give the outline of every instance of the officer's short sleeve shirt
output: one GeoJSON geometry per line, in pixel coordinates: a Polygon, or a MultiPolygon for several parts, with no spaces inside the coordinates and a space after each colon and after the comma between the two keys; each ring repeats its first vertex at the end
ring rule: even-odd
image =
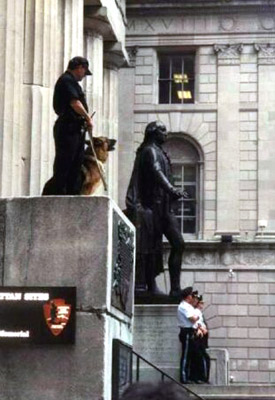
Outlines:
{"type": "Polygon", "coordinates": [[[194,307],[190,304],[184,301],[183,301],[179,304],[177,314],[178,322],[178,326],[182,328],[191,328],[193,327],[193,323],[188,319],[193,316],[194,316],[194,307]]]}
{"type": "Polygon", "coordinates": [[[72,74],[67,71],[62,74],[56,83],[54,91],[53,106],[55,111],[57,115],[61,115],[68,118],[72,118],[77,117],[77,115],[70,106],[70,102],[75,99],[80,101],[83,105],[87,112],[88,109],[84,93],[81,87],[72,74]]]}

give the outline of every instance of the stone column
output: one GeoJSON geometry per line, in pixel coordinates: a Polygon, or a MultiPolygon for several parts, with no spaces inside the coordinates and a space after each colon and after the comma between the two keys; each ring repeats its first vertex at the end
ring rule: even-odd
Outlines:
{"type": "Polygon", "coordinates": [[[274,173],[275,169],[275,92],[275,45],[265,44],[256,44],[255,49],[258,53],[258,220],[266,221],[266,226],[262,233],[259,228],[259,238],[271,236],[274,240],[275,232],[275,177],[274,173]]]}
{"type": "Polygon", "coordinates": [[[101,33],[90,29],[85,31],[85,57],[89,60],[90,68],[93,74],[91,77],[86,77],[84,84],[87,100],[89,108],[90,114],[94,111],[96,111],[94,118],[94,123],[95,123],[93,132],[94,136],[102,136],[103,94],[103,37],[101,33]]]}
{"type": "Polygon", "coordinates": [[[129,88],[134,88],[135,84],[135,74],[136,56],[138,52],[138,47],[127,48],[130,64],[130,68],[121,68],[119,71],[119,86],[118,90],[119,104],[119,120],[118,124],[119,128],[118,165],[119,174],[118,179],[118,203],[122,210],[125,208],[125,199],[126,193],[130,180],[135,153],[134,152],[134,121],[133,117],[134,113],[134,106],[135,94],[134,90],[129,90],[129,88]]]}
{"type": "Polygon", "coordinates": [[[3,197],[19,194],[19,174],[21,162],[19,145],[21,129],[20,120],[20,113],[22,81],[23,49],[24,25],[24,1],[16,0],[2,0],[0,3],[0,40],[1,44],[0,49],[0,127],[0,196],[3,197]]]}
{"type": "Polygon", "coordinates": [[[104,135],[117,140],[115,151],[109,153],[107,172],[108,194],[116,201],[118,201],[118,156],[120,143],[118,141],[118,71],[125,61],[120,44],[118,43],[112,45],[106,45],[104,55],[104,68],[103,85],[104,89],[103,102],[103,129],[104,135]]]}
{"type": "Polygon", "coordinates": [[[239,234],[239,102],[240,80],[240,53],[242,50],[242,45],[218,45],[213,47],[217,55],[218,69],[218,111],[217,134],[217,216],[216,235],[229,234],[235,235],[239,234]]]}

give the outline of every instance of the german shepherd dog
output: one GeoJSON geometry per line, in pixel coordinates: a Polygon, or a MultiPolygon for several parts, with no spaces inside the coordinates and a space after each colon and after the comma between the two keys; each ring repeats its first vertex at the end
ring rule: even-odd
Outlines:
{"type": "MultiPolygon", "coordinates": [[[[96,155],[98,161],[97,163],[89,140],[85,141],[86,146],[85,150],[83,163],[81,168],[82,182],[81,189],[79,195],[90,195],[94,194],[96,190],[102,183],[102,182],[98,166],[101,170],[104,177],[104,168],[103,164],[105,164],[108,158],[108,152],[115,149],[116,140],[101,136],[102,137],[93,137],[93,145],[96,155]]],[[[54,187],[54,179],[52,178],[46,182],[43,190],[42,195],[54,195],[55,192],[54,187]]]]}
{"type": "Polygon", "coordinates": [[[100,173],[98,167],[101,169],[101,172],[104,176],[104,168],[103,164],[107,162],[108,156],[108,152],[113,150],[116,143],[116,139],[111,139],[101,136],[103,137],[93,137],[93,144],[98,162],[97,164],[91,145],[90,141],[85,142],[87,146],[85,150],[84,160],[82,168],[83,177],[84,177],[82,186],[80,194],[85,195],[92,195],[96,190],[102,183],[100,173]]]}

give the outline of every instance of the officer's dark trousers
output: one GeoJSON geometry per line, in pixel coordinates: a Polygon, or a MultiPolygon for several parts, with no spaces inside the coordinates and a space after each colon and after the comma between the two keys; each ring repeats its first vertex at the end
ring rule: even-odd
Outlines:
{"type": "Polygon", "coordinates": [[[206,348],[204,338],[199,337],[195,337],[194,340],[194,352],[191,363],[190,378],[190,380],[195,381],[199,381],[208,382],[209,380],[210,362],[210,358],[207,352],[206,353],[206,348]]]}
{"type": "Polygon", "coordinates": [[[57,120],[54,127],[54,135],[56,155],[55,157],[54,164],[53,189],[56,195],[75,195],[80,194],[81,184],[82,184],[81,173],[81,167],[84,157],[85,134],[81,130],[81,125],[78,121],[71,123],[60,121],[57,120]]]}
{"type": "Polygon", "coordinates": [[[183,383],[188,383],[186,382],[190,380],[190,373],[191,363],[193,358],[194,352],[194,332],[193,328],[181,328],[179,336],[180,341],[182,345],[182,352],[180,364],[180,382],[183,383]]]}
{"type": "Polygon", "coordinates": [[[171,286],[171,291],[176,291],[180,289],[180,279],[182,256],[184,248],[184,241],[181,234],[178,222],[174,214],[170,213],[165,216],[163,223],[163,232],[166,237],[171,245],[171,249],[168,262],[170,278],[171,286]]]}

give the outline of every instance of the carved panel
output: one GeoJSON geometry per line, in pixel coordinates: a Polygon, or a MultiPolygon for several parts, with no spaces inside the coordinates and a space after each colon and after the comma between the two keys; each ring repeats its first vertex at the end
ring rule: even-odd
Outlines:
{"type": "Polygon", "coordinates": [[[132,304],[133,300],[132,296],[133,288],[133,277],[134,255],[134,233],[117,213],[113,210],[113,258],[112,285],[112,296],[111,301],[112,305],[129,316],[132,314],[132,304]]]}
{"type": "Polygon", "coordinates": [[[243,50],[243,45],[241,44],[228,44],[224,45],[214,45],[214,52],[217,54],[218,58],[218,65],[236,65],[240,63],[240,54],[243,50]]]}
{"type": "Polygon", "coordinates": [[[275,64],[275,45],[273,44],[257,44],[259,43],[254,44],[255,51],[258,52],[258,63],[262,65],[275,64]]]}

